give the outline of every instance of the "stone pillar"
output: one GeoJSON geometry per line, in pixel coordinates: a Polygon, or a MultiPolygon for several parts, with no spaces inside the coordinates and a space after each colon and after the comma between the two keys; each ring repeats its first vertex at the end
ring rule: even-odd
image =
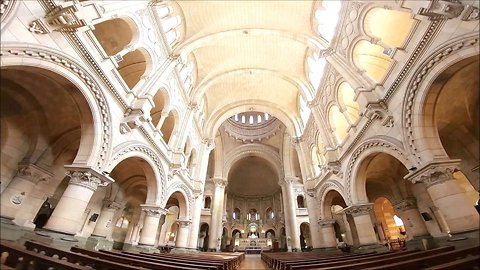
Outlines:
{"type": "Polygon", "coordinates": [[[53,177],[53,174],[33,164],[19,164],[17,173],[1,195],[1,208],[0,215],[5,218],[9,219],[13,219],[20,213],[22,208],[27,207],[24,203],[25,200],[29,195],[35,186],[42,181],[46,181],[53,177]]]}
{"type": "Polygon", "coordinates": [[[418,209],[414,198],[409,198],[399,202],[394,205],[395,212],[402,220],[404,224],[405,229],[407,233],[407,238],[410,239],[414,237],[430,235],[428,231],[418,209]]]}
{"type": "Polygon", "coordinates": [[[300,250],[299,228],[297,228],[296,213],[296,201],[293,189],[293,182],[296,178],[291,177],[287,177],[279,183],[281,187],[284,201],[285,221],[286,225],[287,237],[287,241],[289,248],[290,252],[290,248],[300,250]]]}
{"type": "Polygon", "coordinates": [[[139,245],[154,246],[161,215],[166,215],[166,210],[156,205],[144,205],[146,204],[140,206],[145,213],[145,216],[142,229],[138,243],[139,245]]]}
{"type": "MultiPolygon", "coordinates": [[[[160,130],[169,114],[169,112],[165,110],[162,110],[161,115],[161,119],[160,117],[159,122],[156,127],[160,132],[160,130]]],[[[167,141],[166,143],[168,143],[167,141]]],[[[163,137],[163,134],[162,135],[163,137]]]]}
{"type": "Polygon", "coordinates": [[[178,220],[177,223],[178,227],[175,245],[176,248],[188,248],[188,242],[189,238],[190,226],[192,222],[189,220],[178,220]]]}
{"type": "Polygon", "coordinates": [[[317,221],[320,227],[321,238],[322,240],[320,243],[320,247],[323,248],[336,248],[337,245],[335,232],[334,227],[335,219],[321,219],[317,221]]]}
{"type": "Polygon", "coordinates": [[[307,204],[310,227],[311,239],[313,249],[322,247],[322,238],[324,238],[320,235],[322,234],[320,225],[317,221],[318,219],[318,215],[320,212],[320,208],[319,210],[320,203],[316,200],[314,196],[315,194],[315,190],[307,190],[306,202],[307,204]]]}
{"type": "Polygon", "coordinates": [[[451,161],[431,163],[420,169],[404,177],[414,183],[420,182],[424,183],[427,191],[431,198],[435,206],[439,209],[449,228],[449,233],[453,234],[477,230],[479,229],[479,215],[473,206],[469,201],[464,190],[462,190],[453,176],[453,173],[459,169],[460,160],[451,160],[451,161]]]}
{"type": "Polygon", "coordinates": [[[50,218],[44,228],[53,231],[74,235],[80,230],[83,222],[82,217],[93,194],[98,187],[105,186],[115,181],[110,177],[97,171],[90,167],[80,167],[71,165],[64,167],[68,170],[67,175],[71,178],[68,186],[64,192],[50,218]]]}
{"type": "Polygon", "coordinates": [[[116,211],[119,210],[121,205],[119,203],[111,201],[112,200],[104,200],[104,204],[93,232],[92,233],[93,236],[107,237],[105,238],[111,237],[111,233],[115,225],[113,219],[116,211]]]}
{"type": "Polygon", "coordinates": [[[196,249],[197,247],[199,230],[201,214],[201,210],[203,206],[203,192],[199,192],[195,194],[194,195],[195,200],[193,206],[194,206],[193,213],[192,221],[188,243],[188,248],[192,249],[196,249]]]}
{"type": "Polygon", "coordinates": [[[220,178],[213,179],[215,186],[215,190],[214,192],[213,203],[211,221],[209,229],[210,229],[209,242],[209,248],[217,247],[216,248],[219,252],[218,239],[222,237],[218,234],[219,228],[222,224],[223,212],[224,203],[225,187],[227,183],[226,179],[220,178]]]}
{"type": "Polygon", "coordinates": [[[378,244],[378,240],[374,230],[374,225],[372,221],[370,213],[373,209],[373,204],[369,203],[370,204],[359,205],[355,205],[345,208],[345,212],[353,216],[358,236],[360,245],[369,245],[378,244]]]}

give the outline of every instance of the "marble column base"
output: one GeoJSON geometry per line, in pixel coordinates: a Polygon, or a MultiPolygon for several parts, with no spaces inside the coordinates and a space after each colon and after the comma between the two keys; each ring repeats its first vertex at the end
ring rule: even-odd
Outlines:
{"type": "Polygon", "coordinates": [[[112,241],[107,240],[105,237],[97,236],[91,236],[87,238],[87,240],[85,246],[86,249],[97,250],[103,249],[104,250],[108,250],[108,251],[112,250],[114,242],[112,241]]]}
{"type": "Polygon", "coordinates": [[[123,246],[123,250],[128,251],[149,253],[151,254],[154,253],[160,253],[160,250],[153,246],[143,245],[140,244],[136,245],[129,244],[125,243],[123,246]]]}

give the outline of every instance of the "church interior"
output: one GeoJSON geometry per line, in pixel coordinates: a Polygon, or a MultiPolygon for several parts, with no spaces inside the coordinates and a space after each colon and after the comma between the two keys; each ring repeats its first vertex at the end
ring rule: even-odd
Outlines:
{"type": "Polygon", "coordinates": [[[0,67],[1,182],[0,243],[1,269],[86,269],[87,265],[95,269],[270,269],[424,269],[479,269],[480,108],[479,103],[479,2],[475,0],[271,0],[197,0],[144,0],[122,1],[66,0],[0,0],[1,28],[0,67]]]}

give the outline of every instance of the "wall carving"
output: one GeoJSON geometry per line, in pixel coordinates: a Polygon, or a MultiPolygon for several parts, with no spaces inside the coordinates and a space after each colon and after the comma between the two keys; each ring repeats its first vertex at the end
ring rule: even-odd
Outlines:
{"type": "Polygon", "coordinates": [[[109,113],[109,109],[103,92],[93,77],[77,63],[69,58],[52,51],[33,47],[36,45],[29,44],[27,49],[22,46],[18,46],[3,44],[0,50],[0,56],[3,57],[10,56],[15,57],[15,56],[39,59],[47,61],[56,65],[62,66],[73,72],[71,73],[85,83],[95,99],[98,110],[101,116],[101,127],[99,131],[101,134],[101,144],[100,153],[95,153],[92,155],[99,156],[95,166],[100,169],[106,160],[107,152],[110,147],[110,142],[109,138],[111,133],[111,121],[109,113]]]}

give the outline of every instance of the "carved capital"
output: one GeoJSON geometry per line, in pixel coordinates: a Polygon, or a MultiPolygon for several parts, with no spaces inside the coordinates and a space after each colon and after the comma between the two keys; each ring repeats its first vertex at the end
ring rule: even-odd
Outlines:
{"type": "Polygon", "coordinates": [[[394,123],[393,120],[393,116],[390,115],[387,105],[382,101],[378,101],[380,102],[376,102],[367,104],[366,109],[364,114],[368,119],[373,120],[377,120],[381,121],[381,125],[389,127],[392,127],[394,123]]]}
{"type": "Polygon", "coordinates": [[[95,191],[99,187],[107,186],[110,182],[111,183],[115,181],[107,175],[109,174],[104,173],[100,173],[92,168],[90,167],[79,167],[71,165],[64,166],[67,170],[67,174],[70,178],[69,185],[76,185],[95,191]]]}
{"type": "Polygon", "coordinates": [[[321,227],[326,227],[333,226],[336,221],[334,220],[336,219],[320,219],[319,218],[318,223],[321,227]]]}
{"type": "Polygon", "coordinates": [[[188,104],[188,108],[189,110],[194,112],[198,111],[199,107],[200,106],[196,103],[192,102],[188,104]]]}
{"type": "Polygon", "coordinates": [[[350,214],[354,217],[365,215],[369,215],[370,213],[373,209],[373,204],[365,204],[363,205],[355,205],[345,208],[345,213],[350,214]]]}
{"type": "Polygon", "coordinates": [[[400,212],[411,209],[416,209],[417,207],[416,201],[415,198],[410,198],[403,200],[395,204],[394,207],[395,211],[400,211],[400,212]]]}
{"type": "Polygon", "coordinates": [[[331,48],[327,48],[325,49],[320,51],[320,56],[322,57],[326,57],[331,56],[334,52],[335,51],[331,48]]]}
{"type": "Polygon", "coordinates": [[[222,188],[226,186],[228,183],[226,179],[220,178],[213,178],[212,180],[214,183],[216,188],[217,187],[222,187],[222,188]]]}
{"type": "Polygon", "coordinates": [[[33,164],[19,164],[18,166],[18,170],[16,176],[31,182],[35,184],[37,184],[42,181],[48,181],[53,177],[53,173],[50,172],[33,164]]]}
{"type": "Polygon", "coordinates": [[[120,130],[122,134],[124,134],[132,130],[133,129],[140,127],[141,125],[149,120],[145,115],[143,111],[139,109],[134,109],[130,108],[125,112],[124,116],[125,116],[121,124],[120,125],[120,130]]]}
{"type": "Polygon", "coordinates": [[[177,220],[176,222],[179,227],[181,228],[185,228],[189,226],[192,222],[191,220],[177,220]]]}
{"type": "Polygon", "coordinates": [[[451,19],[458,17],[461,14],[465,7],[460,1],[456,0],[439,0],[437,1],[431,1],[430,8],[421,8],[419,14],[429,17],[430,20],[451,19]]]}
{"type": "Polygon", "coordinates": [[[436,162],[430,163],[422,168],[406,176],[404,178],[414,183],[420,182],[425,184],[426,188],[430,187],[430,186],[442,183],[446,181],[454,179],[453,173],[459,169],[460,160],[450,160],[452,161],[440,162],[436,162]]]}
{"type": "Polygon", "coordinates": [[[203,140],[202,138],[202,144],[205,144],[206,145],[208,150],[211,150],[215,148],[215,144],[213,139],[208,138],[204,138],[203,140]]]}
{"type": "Polygon", "coordinates": [[[103,202],[104,208],[115,210],[119,210],[121,208],[121,204],[117,202],[109,200],[104,200],[103,202]]]}
{"type": "Polygon", "coordinates": [[[286,177],[282,180],[279,181],[279,185],[282,186],[291,186],[294,182],[300,180],[298,179],[300,178],[296,177],[290,176],[292,177],[286,177]]]}
{"type": "Polygon", "coordinates": [[[312,198],[314,197],[316,193],[316,189],[314,188],[312,189],[307,189],[305,193],[309,195],[308,196],[312,197],[312,198]]]}
{"type": "Polygon", "coordinates": [[[146,216],[161,218],[161,215],[165,215],[168,211],[169,210],[164,209],[159,206],[155,205],[151,205],[144,204],[140,205],[142,210],[143,211],[146,213],[146,216]]]}

